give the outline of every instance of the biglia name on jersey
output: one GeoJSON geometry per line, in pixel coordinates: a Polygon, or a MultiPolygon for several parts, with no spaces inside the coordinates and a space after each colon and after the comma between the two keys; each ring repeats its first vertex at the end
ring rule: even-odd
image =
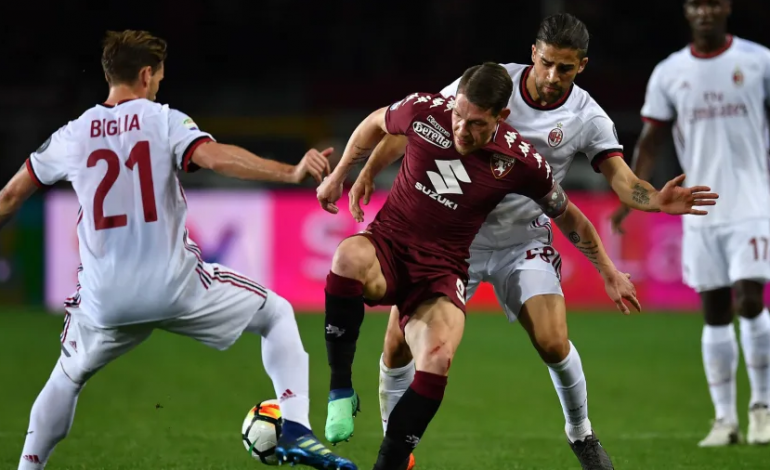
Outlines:
{"type": "Polygon", "coordinates": [[[115,120],[110,120],[104,119],[91,121],[91,128],[90,137],[93,138],[119,135],[134,130],[140,130],[139,120],[137,114],[120,116],[115,120]]]}

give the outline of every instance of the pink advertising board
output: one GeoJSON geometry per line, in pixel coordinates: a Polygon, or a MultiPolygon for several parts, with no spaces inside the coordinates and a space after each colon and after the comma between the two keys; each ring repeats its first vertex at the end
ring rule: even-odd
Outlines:
{"type": "MultiPolygon", "coordinates": [[[[205,259],[222,263],[240,271],[284,296],[300,311],[322,311],[324,302],[324,284],[335,249],[342,239],[364,229],[385,201],[386,193],[377,193],[365,208],[366,222],[356,224],[347,210],[347,194],[343,195],[339,214],[331,215],[321,209],[312,190],[287,191],[191,191],[187,193],[190,210],[188,224],[192,237],[202,246],[205,259]]],[[[633,213],[628,220],[624,237],[612,235],[608,217],[617,206],[617,198],[613,194],[571,193],[572,199],[595,224],[610,254],[620,268],[632,275],[645,310],[698,310],[698,296],[681,282],[681,219],[663,214],[633,213]]],[[[46,203],[47,224],[46,245],[46,302],[51,309],[60,309],[61,301],[71,293],[76,283],[75,270],[79,262],[75,226],[78,203],[73,193],[56,191],[49,194],[46,203]]],[[[590,263],[556,230],[555,245],[562,255],[563,286],[570,309],[610,309],[614,306],[606,297],[601,280],[590,263]]],[[[483,285],[469,304],[469,308],[481,310],[497,309],[495,297],[489,285],[483,285]]]]}

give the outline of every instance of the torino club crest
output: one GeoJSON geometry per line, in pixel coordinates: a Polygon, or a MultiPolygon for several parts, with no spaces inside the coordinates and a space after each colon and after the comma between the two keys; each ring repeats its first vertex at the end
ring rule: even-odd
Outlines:
{"type": "Polygon", "coordinates": [[[563,141],[564,135],[562,128],[562,123],[558,123],[556,128],[552,129],[549,134],[548,139],[548,144],[552,147],[557,147],[563,141]]]}
{"type": "Polygon", "coordinates": [[[490,159],[490,166],[493,174],[495,178],[500,179],[507,175],[510,171],[515,163],[515,159],[511,157],[497,153],[494,153],[490,159]]]}

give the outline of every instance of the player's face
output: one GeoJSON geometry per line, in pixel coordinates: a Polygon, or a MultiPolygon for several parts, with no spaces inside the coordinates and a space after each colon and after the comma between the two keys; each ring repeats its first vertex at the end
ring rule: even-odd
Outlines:
{"type": "Polygon", "coordinates": [[[731,4],[729,0],[686,0],[684,5],[685,15],[693,32],[703,35],[708,35],[723,31],[726,25],[727,19],[731,11],[731,4]]]}
{"type": "Polygon", "coordinates": [[[486,145],[491,139],[497,127],[498,123],[506,118],[511,111],[507,108],[502,110],[496,117],[491,110],[483,110],[469,101],[463,93],[459,93],[456,99],[456,104],[452,116],[452,124],[455,149],[462,155],[466,155],[486,145]]]}
{"type": "Polygon", "coordinates": [[[550,104],[558,101],[574,82],[577,74],[583,71],[588,61],[587,56],[581,59],[578,50],[567,48],[558,48],[539,41],[536,45],[532,45],[533,74],[535,81],[535,86],[540,100],[550,104]]]}

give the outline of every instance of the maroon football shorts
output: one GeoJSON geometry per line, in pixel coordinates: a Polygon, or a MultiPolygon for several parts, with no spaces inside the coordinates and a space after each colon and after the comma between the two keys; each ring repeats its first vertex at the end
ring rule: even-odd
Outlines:
{"type": "Polygon", "coordinates": [[[400,319],[399,324],[402,331],[417,308],[423,303],[436,297],[445,296],[465,314],[465,295],[468,278],[467,271],[459,268],[458,263],[464,264],[464,259],[453,262],[445,257],[435,255],[416,249],[392,236],[383,236],[382,230],[372,229],[352,235],[366,237],[374,246],[387,286],[385,295],[377,301],[365,299],[366,304],[372,306],[388,306],[395,305],[399,308],[400,319]]]}

